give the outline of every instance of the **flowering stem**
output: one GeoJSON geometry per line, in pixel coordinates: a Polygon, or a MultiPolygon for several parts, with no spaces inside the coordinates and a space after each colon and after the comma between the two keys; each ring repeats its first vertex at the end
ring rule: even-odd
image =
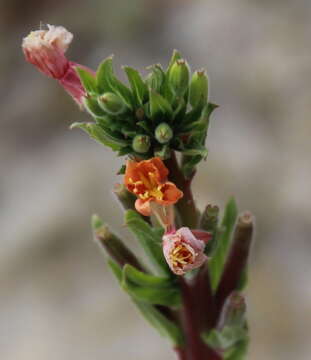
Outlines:
{"type": "Polygon", "coordinates": [[[185,278],[181,277],[180,279],[180,283],[182,295],[182,308],[181,312],[184,331],[186,339],[186,346],[185,351],[186,355],[182,354],[180,356],[180,360],[184,359],[189,360],[221,360],[221,357],[206,345],[201,338],[201,331],[203,330],[202,313],[209,311],[206,309],[202,311],[198,306],[201,300],[200,295],[196,293],[195,283],[188,282],[185,278]]]}
{"type": "Polygon", "coordinates": [[[181,171],[174,151],[172,151],[169,159],[165,161],[166,165],[170,171],[169,176],[170,180],[175,183],[177,187],[183,191],[184,196],[177,202],[176,206],[179,211],[182,222],[184,226],[191,228],[197,228],[199,214],[194,201],[192,192],[191,188],[191,184],[194,174],[188,179],[185,178],[181,171]]]}
{"type": "Polygon", "coordinates": [[[179,347],[177,347],[174,349],[177,355],[179,360],[188,360],[187,357],[186,349],[179,347]]]}

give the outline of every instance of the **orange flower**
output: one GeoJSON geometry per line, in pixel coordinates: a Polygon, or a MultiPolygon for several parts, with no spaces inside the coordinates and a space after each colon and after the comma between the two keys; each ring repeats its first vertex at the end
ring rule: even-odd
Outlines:
{"type": "Polygon", "coordinates": [[[138,198],[135,203],[136,210],[145,216],[150,216],[151,212],[150,206],[150,202],[155,201],[158,205],[167,206],[176,203],[183,195],[182,191],[179,190],[174,183],[167,181],[167,176],[169,172],[159,157],[156,157],[151,159],[138,162],[129,160],[127,163],[125,177],[125,184],[128,190],[136,195],[138,198]]]}

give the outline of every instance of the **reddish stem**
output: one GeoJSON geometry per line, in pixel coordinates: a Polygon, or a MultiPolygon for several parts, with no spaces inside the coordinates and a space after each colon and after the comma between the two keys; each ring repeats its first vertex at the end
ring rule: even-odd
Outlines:
{"type": "Polygon", "coordinates": [[[177,355],[178,359],[179,360],[187,360],[187,358],[186,349],[184,348],[177,347],[175,348],[174,349],[177,355]]]}
{"type": "Polygon", "coordinates": [[[204,312],[200,313],[198,297],[200,295],[196,293],[196,289],[193,284],[189,283],[181,276],[180,281],[182,296],[183,307],[181,311],[183,324],[186,340],[186,360],[221,360],[221,357],[206,345],[203,341],[201,337],[201,332],[203,329],[203,325],[202,318],[204,314],[209,309],[200,309],[204,312]]]}
{"type": "Polygon", "coordinates": [[[180,199],[176,205],[179,211],[183,225],[192,228],[196,228],[198,223],[198,211],[196,207],[191,189],[191,184],[194,174],[188,179],[185,178],[179,167],[175,153],[172,150],[171,156],[165,163],[169,170],[169,178],[179,189],[183,191],[184,196],[180,199]]]}

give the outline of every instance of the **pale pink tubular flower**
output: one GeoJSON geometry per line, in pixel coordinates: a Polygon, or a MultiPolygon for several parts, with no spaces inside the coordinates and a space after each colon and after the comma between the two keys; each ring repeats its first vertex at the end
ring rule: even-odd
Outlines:
{"type": "Polygon", "coordinates": [[[82,100],[86,93],[76,72],[74,67],[82,67],[93,74],[92,71],[76,63],[70,61],[66,58],[65,53],[73,38],[73,35],[61,26],[47,25],[47,30],[42,30],[32,31],[28,36],[23,39],[22,47],[26,60],[35,66],[44,74],[57,80],[79,105],[82,105],[82,100]]]}
{"type": "Polygon", "coordinates": [[[205,244],[210,238],[210,234],[202,231],[192,230],[186,227],[182,227],[176,231],[163,235],[163,251],[166,261],[173,272],[178,275],[183,275],[188,271],[199,267],[207,260],[207,256],[204,253],[205,244]],[[196,237],[194,233],[198,236],[202,237],[202,239],[196,237]]]}

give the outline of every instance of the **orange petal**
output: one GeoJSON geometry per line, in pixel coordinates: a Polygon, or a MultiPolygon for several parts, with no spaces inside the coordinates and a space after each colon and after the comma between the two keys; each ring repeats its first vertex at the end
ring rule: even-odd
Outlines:
{"type": "Polygon", "coordinates": [[[151,215],[150,202],[151,201],[144,201],[141,199],[137,199],[135,202],[135,207],[137,211],[141,214],[145,216],[149,216],[151,215]]]}
{"type": "Polygon", "coordinates": [[[129,160],[128,159],[126,166],[126,170],[124,180],[125,185],[127,186],[130,182],[130,178],[134,181],[135,181],[133,177],[135,176],[136,171],[135,171],[137,166],[137,162],[129,160]]]}
{"type": "Polygon", "coordinates": [[[164,164],[160,157],[155,157],[149,160],[157,169],[159,174],[159,180],[160,182],[164,182],[165,181],[167,177],[169,172],[165,165],[164,164]]]}
{"type": "Polygon", "coordinates": [[[183,192],[177,188],[175,184],[171,182],[166,182],[162,190],[164,194],[163,200],[156,200],[158,203],[164,205],[175,204],[179,199],[183,197],[183,192]]]}

